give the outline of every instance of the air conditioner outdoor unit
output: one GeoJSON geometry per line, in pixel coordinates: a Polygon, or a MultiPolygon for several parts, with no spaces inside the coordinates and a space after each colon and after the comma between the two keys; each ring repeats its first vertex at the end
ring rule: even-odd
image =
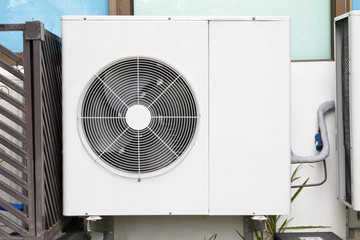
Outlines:
{"type": "Polygon", "coordinates": [[[64,16],[62,20],[63,68],[64,215],[235,215],[288,214],[290,205],[290,21],[288,17],[133,17],[111,16],[64,16]]]}
{"type": "Polygon", "coordinates": [[[337,145],[339,164],[339,197],[346,205],[351,206],[355,211],[360,211],[360,153],[358,140],[360,140],[360,94],[358,93],[360,86],[360,11],[353,11],[335,18],[335,35],[336,47],[335,51],[336,57],[336,107],[337,141],[337,145]]]}

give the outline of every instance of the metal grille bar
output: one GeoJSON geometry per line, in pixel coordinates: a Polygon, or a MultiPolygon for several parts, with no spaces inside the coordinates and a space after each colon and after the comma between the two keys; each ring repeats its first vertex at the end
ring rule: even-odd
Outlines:
{"type": "MultiPolygon", "coordinates": [[[[41,94],[42,109],[41,113],[42,121],[41,121],[43,133],[41,137],[43,142],[42,151],[43,166],[42,168],[44,189],[42,194],[44,206],[44,217],[41,224],[47,229],[51,227],[61,219],[62,203],[62,157],[62,110],[61,101],[62,97],[61,78],[61,47],[59,38],[45,30],[45,40],[42,44],[41,54],[40,59],[42,66],[40,73],[42,81],[41,84],[43,90],[41,94]]],[[[36,169],[40,171],[41,169],[36,169]]]]}

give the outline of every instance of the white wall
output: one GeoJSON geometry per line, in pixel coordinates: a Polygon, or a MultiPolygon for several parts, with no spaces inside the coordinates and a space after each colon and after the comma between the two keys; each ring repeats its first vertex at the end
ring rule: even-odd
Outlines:
{"type": "MultiPolygon", "coordinates": [[[[317,131],[317,117],[316,112],[318,107],[322,102],[335,99],[335,62],[292,62],[292,150],[299,155],[310,155],[315,154],[314,136],[317,131]]],[[[243,217],[173,216],[165,216],[163,217],[115,217],[115,240],[122,240],[163,240],[173,239],[200,240],[207,239],[214,233],[218,233],[218,240],[224,239],[226,240],[239,239],[233,229],[243,230],[243,217]]],[[[330,155],[327,160],[328,170],[328,180],[323,186],[312,188],[304,188],[291,207],[293,213],[285,218],[295,218],[290,222],[289,226],[319,225],[332,227],[328,229],[315,229],[310,231],[332,231],[345,240],[346,234],[346,215],[345,208],[337,199],[337,168],[335,142],[335,116],[332,112],[326,115],[326,121],[328,126],[331,149],[330,155]]],[[[310,176],[309,183],[322,181],[323,173],[322,164],[312,164],[312,166],[303,165],[299,171],[300,183],[310,176]]],[[[270,196],[264,196],[264,201],[269,201],[270,196]]]]}
{"type": "Polygon", "coordinates": [[[190,240],[194,239],[198,240],[209,239],[214,233],[218,234],[218,240],[222,239],[229,240],[235,240],[240,239],[234,230],[236,229],[241,232],[243,231],[243,217],[224,217],[202,216],[157,216],[155,217],[116,217],[114,223],[114,236],[116,240],[190,240]]]}
{"type": "MultiPolygon", "coordinates": [[[[316,154],[314,142],[314,136],[317,131],[317,118],[316,111],[318,107],[322,102],[335,99],[335,62],[331,61],[329,62],[298,62],[292,63],[292,130],[291,134],[292,148],[294,152],[300,155],[309,155],[316,154]]],[[[335,142],[335,115],[333,111],[325,116],[329,134],[330,146],[330,155],[327,159],[328,179],[326,183],[319,187],[309,188],[304,188],[300,195],[296,198],[291,207],[291,215],[286,218],[294,217],[289,226],[319,225],[324,226],[332,226],[328,229],[317,229],[314,231],[332,231],[345,240],[346,232],[346,214],[345,207],[337,199],[338,194],[337,173],[337,160],[335,142]]],[[[310,176],[309,184],[319,182],[323,179],[323,168],[322,163],[317,163],[310,166],[306,165],[302,165],[298,174],[302,179],[295,183],[300,184],[310,176]]]]}

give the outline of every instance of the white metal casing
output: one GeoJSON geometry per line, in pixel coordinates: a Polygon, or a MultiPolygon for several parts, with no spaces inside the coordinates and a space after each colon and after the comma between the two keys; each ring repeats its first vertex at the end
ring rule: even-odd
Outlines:
{"type": "Polygon", "coordinates": [[[63,71],[64,191],[64,215],[241,215],[264,214],[289,214],[290,198],[290,22],[288,17],[277,18],[229,17],[220,18],[192,17],[170,17],[66,16],[62,20],[63,71]],[[78,135],[76,116],[79,98],[86,84],[97,71],[112,61],[130,56],[144,56],[158,59],[170,65],[185,76],[196,96],[201,116],[196,142],[183,161],[174,168],[162,175],[140,180],[127,178],[115,174],[96,163],[85,150],[78,135]]]}
{"type": "Polygon", "coordinates": [[[263,22],[241,21],[228,22],[224,21],[212,21],[210,25],[210,49],[209,72],[210,96],[209,100],[210,120],[210,143],[209,147],[210,157],[210,213],[219,215],[226,214],[250,215],[255,214],[285,214],[289,211],[290,125],[290,86],[289,21],[267,21],[263,22]],[[268,201],[266,196],[271,196],[277,199],[268,201]]]}
{"type": "Polygon", "coordinates": [[[336,40],[336,44],[337,80],[337,105],[336,109],[337,113],[337,136],[339,164],[339,182],[340,186],[339,198],[344,201],[347,205],[352,207],[355,211],[360,211],[360,151],[358,147],[360,143],[360,95],[358,92],[360,88],[360,11],[352,11],[336,18],[335,21],[336,30],[335,34],[336,40]],[[341,85],[342,77],[342,58],[341,54],[342,47],[343,27],[339,25],[344,21],[341,20],[347,20],[348,42],[349,56],[348,60],[349,72],[349,99],[350,127],[350,170],[351,174],[350,182],[346,183],[345,160],[343,125],[342,114],[341,112],[344,107],[342,101],[341,85]],[[346,198],[346,184],[350,185],[351,192],[346,198]]]}

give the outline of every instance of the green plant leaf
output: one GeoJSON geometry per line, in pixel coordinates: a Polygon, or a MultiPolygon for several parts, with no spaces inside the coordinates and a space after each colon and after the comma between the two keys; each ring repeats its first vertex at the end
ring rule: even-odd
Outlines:
{"type": "Polygon", "coordinates": [[[217,233],[216,233],[210,237],[209,240],[216,240],[217,236],[217,233]]]}
{"type": "Polygon", "coordinates": [[[294,171],[291,176],[291,182],[293,182],[297,179],[301,177],[299,177],[295,178],[296,174],[298,170],[302,165],[301,163],[300,165],[298,165],[294,171]]]}
{"type": "Polygon", "coordinates": [[[281,216],[279,215],[266,215],[267,219],[266,223],[267,229],[269,233],[273,238],[274,236],[277,231],[277,224],[281,216]]]}
{"type": "Polygon", "coordinates": [[[261,239],[260,238],[259,233],[258,235],[258,231],[254,230],[255,235],[257,240],[261,239]]]}
{"type": "Polygon", "coordinates": [[[264,235],[262,230],[260,233],[260,235],[258,231],[254,230],[255,236],[257,240],[264,240],[264,235]]]}
{"type": "Polygon", "coordinates": [[[240,236],[242,240],[246,240],[246,238],[241,234],[240,233],[238,230],[235,230],[239,236],[240,236]]]}
{"type": "Polygon", "coordinates": [[[278,232],[283,233],[285,230],[288,224],[292,219],[293,221],[293,218],[289,218],[291,219],[285,219],[285,220],[279,229],[278,232]]]}
{"type": "Polygon", "coordinates": [[[302,177],[297,177],[293,179],[291,179],[291,182],[293,182],[301,178],[302,177]]]}
{"type": "Polygon", "coordinates": [[[288,220],[289,219],[285,219],[284,221],[278,230],[279,234],[280,233],[284,232],[284,228],[287,226],[288,220]]]}
{"type": "MultiPolygon", "coordinates": [[[[302,191],[303,187],[300,187],[291,198],[291,203],[294,201],[301,191],[302,191]]],[[[306,184],[309,180],[311,178],[307,178],[302,184],[302,185],[306,185],[306,184]]]]}

